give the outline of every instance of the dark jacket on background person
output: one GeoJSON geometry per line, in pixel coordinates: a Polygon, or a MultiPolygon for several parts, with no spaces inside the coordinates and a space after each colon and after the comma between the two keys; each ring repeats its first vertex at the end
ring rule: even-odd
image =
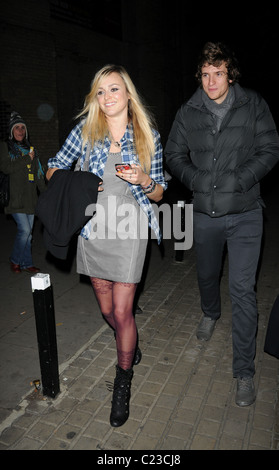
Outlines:
{"type": "Polygon", "coordinates": [[[235,100],[223,120],[218,131],[213,115],[204,104],[202,97],[203,89],[198,89],[194,94],[177,112],[168,140],[165,151],[167,165],[172,174],[193,192],[193,211],[202,212],[214,218],[228,214],[245,212],[259,207],[263,204],[260,194],[259,182],[272,168],[279,160],[279,141],[276,127],[266,102],[259,94],[251,90],[245,89],[236,84],[234,86],[235,100]]]}
{"type": "Polygon", "coordinates": [[[89,216],[84,214],[88,206],[97,202],[99,182],[102,181],[97,175],[84,171],[56,170],[52,176],[48,184],[47,190],[39,197],[36,209],[36,214],[40,219],[44,226],[44,240],[47,250],[56,257],[60,259],[66,259],[70,242],[72,237],[77,234],[93,215],[93,207],[89,216]]]}
{"type": "Polygon", "coordinates": [[[9,175],[10,193],[10,198],[9,205],[4,210],[6,214],[19,213],[34,214],[38,198],[38,191],[43,192],[46,188],[44,173],[41,164],[37,155],[36,154],[32,162],[31,158],[27,155],[19,155],[15,158],[10,158],[8,142],[0,142],[0,171],[9,175]],[[30,182],[28,179],[29,170],[34,176],[34,181],[30,182]],[[31,165],[28,170],[27,164],[31,165]]]}

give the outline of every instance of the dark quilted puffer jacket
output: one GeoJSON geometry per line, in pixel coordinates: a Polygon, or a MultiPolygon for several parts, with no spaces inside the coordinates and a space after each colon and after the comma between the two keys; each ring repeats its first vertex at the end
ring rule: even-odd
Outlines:
{"type": "Polygon", "coordinates": [[[276,127],[266,102],[259,94],[251,90],[244,89],[237,84],[234,84],[235,100],[230,110],[226,115],[218,132],[215,122],[209,110],[204,106],[202,98],[202,90],[198,89],[189,101],[183,104],[177,113],[169,136],[165,151],[167,165],[171,173],[193,192],[193,206],[195,211],[205,213],[212,217],[217,217],[232,213],[239,213],[258,208],[262,203],[260,192],[259,182],[274,166],[279,160],[279,141],[276,127]]]}

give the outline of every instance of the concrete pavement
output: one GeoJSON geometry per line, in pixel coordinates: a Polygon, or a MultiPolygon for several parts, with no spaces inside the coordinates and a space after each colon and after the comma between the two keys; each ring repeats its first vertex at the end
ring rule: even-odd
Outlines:
{"type": "Polygon", "coordinates": [[[185,251],[183,262],[176,262],[171,240],[165,244],[165,256],[161,257],[158,248],[153,244],[144,288],[139,301],[144,313],[136,316],[143,356],[141,363],[134,370],[129,420],[121,428],[112,428],[109,423],[111,394],[107,386],[107,381],[113,382],[116,362],[115,343],[111,330],[104,324],[90,286],[75,273],[75,266],[58,266],[53,259],[46,258],[42,240],[40,223],[36,224],[34,242],[34,263],[50,275],[54,291],[61,393],[54,399],[42,396],[29,382],[40,377],[30,276],[25,273],[14,275],[9,271],[8,258],[15,231],[14,225],[1,214],[1,335],[0,339],[1,369],[0,450],[117,450],[121,451],[144,450],[156,451],[209,450],[279,450],[279,360],[265,353],[263,347],[269,313],[279,290],[279,204],[278,189],[268,190],[266,201],[265,234],[257,289],[259,313],[255,383],[257,391],[257,400],[251,407],[239,408],[234,403],[236,383],[232,376],[231,309],[228,291],[227,260],[222,279],[222,315],[209,342],[198,342],[195,331],[201,317],[200,302],[196,277],[194,250],[185,251]]]}

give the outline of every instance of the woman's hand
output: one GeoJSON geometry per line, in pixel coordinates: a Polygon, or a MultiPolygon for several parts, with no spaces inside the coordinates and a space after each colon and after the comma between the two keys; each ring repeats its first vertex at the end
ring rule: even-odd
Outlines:
{"type": "MultiPolygon", "coordinates": [[[[135,164],[130,164],[131,168],[127,169],[128,170],[123,169],[115,174],[126,181],[136,185],[141,185],[143,188],[148,186],[152,181],[149,175],[147,175],[139,165],[135,164]]],[[[163,194],[163,189],[160,184],[156,184],[153,192],[145,195],[149,198],[155,201],[155,202],[159,202],[162,198],[163,194]]]]}
{"type": "Polygon", "coordinates": [[[59,169],[57,168],[49,168],[47,171],[46,175],[46,179],[49,181],[55,171],[59,169]]]}
{"type": "Polygon", "coordinates": [[[117,171],[116,174],[118,176],[122,179],[133,184],[138,185],[147,186],[151,180],[151,179],[142,169],[139,165],[134,164],[130,164],[131,168],[127,169],[127,170],[123,168],[121,171],[117,171]]]}
{"type": "Polygon", "coordinates": [[[34,150],[31,150],[29,153],[29,155],[32,161],[33,161],[34,157],[35,157],[35,153],[34,150]]]}

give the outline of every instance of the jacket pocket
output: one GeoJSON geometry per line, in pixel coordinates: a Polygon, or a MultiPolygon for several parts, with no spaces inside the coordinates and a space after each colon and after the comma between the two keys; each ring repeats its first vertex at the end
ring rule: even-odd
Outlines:
{"type": "Polygon", "coordinates": [[[234,193],[242,193],[243,191],[241,187],[238,175],[236,171],[234,170],[229,170],[219,175],[218,176],[213,183],[214,188],[218,190],[218,192],[222,192],[227,193],[225,192],[234,193]]]}

